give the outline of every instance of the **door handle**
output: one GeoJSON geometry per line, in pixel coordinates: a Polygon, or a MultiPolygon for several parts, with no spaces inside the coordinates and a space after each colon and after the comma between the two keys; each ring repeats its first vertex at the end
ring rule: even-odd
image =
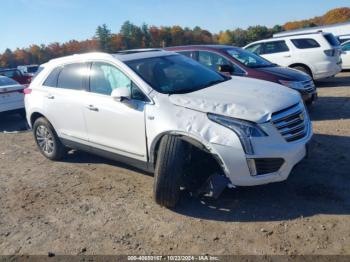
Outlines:
{"type": "Polygon", "coordinates": [[[48,99],[54,99],[54,96],[50,94],[49,94],[45,97],[48,99]]]}
{"type": "Polygon", "coordinates": [[[286,55],[283,57],[288,58],[292,57],[290,56],[292,55],[286,55]]]}
{"type": "Polygon", "coordinates": [[[88,105],[87,108],[88,109],[92,111],[98,112],[100,110],[98,108],[93,106],[94,105],[88,105]]]}

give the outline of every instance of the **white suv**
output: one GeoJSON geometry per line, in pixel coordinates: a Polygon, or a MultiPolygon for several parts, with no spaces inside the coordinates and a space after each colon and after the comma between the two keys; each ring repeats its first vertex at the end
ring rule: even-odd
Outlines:
{"type": "Polygon", "coordinates": [[[216,173],[227,185],[240,186],[252,186],[285,180],[295,165],[306,156],[306,145],[312,135],[312,127],[306,110],[300,96],[297,92],[274,83],[259,80],[236,77],[226,77],[203,66],[189,58],[172,52],[156,50],[135,50],[114,54],[92,53],[67,57],[53,60],[41,66],[41,71],[31,84],[25,95],[25,103],[28,121],[33,130],[35,140],[42,154],[49,159],[60,160],[68,148],[84,150],[124,162],[155,173],[154,196],[157,203],[169,207],[175,206],[179,198],[180,188],[184,188],[193,177],[206,181],[210,174],[206,174],[209,162],[216,168],[216,173]]]}
{"type": "Polygon", "coordinates": [[[339,41],[330,33],[325,33],[320,32],[316,33],[293,35],[289,35],[281,37],[277,37],[254,42],[244,47],[244,48],[261,56],[276,64],[297,69],[306,73],[313,77],[314,80],[331,77],[341,71],[341,62],[340,55],[341,53],[339,41]]]}

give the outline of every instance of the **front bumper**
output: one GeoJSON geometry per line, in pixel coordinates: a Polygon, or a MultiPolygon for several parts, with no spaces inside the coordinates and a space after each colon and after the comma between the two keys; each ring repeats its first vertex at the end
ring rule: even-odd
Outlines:
{"type": "Polygon", "coordinates": [[[318,94],[316,90],[316,89],[312,92],[304,92],[306,93],[300,92],[303,100],[306,104],[310,104],[317,100],[318,96],[318,94]]]}
{"type": "Polygon", "coordinates": [[[284,138],[271,122],[265,123],[260,125],[269,136],[267,137],[261,137],[253,139],[252,142],[254,149],[254,155],[246,155],[242,148],[236,147],[213,144],[212,146],[220,160],[221,164],[226,175],[234,186],[253,186],[283,181],[287,179],[294,166],[307,156],[307,145],[313,136],[311,123],[308,118],[307,134],[303,138],[293,141],[287,142],[284,138]],[[254,175],[250,163],[256,159],[264,161],[267,159],[275,160],[280,159],[284,159],[276,172],[267,173],[254,175]]]}

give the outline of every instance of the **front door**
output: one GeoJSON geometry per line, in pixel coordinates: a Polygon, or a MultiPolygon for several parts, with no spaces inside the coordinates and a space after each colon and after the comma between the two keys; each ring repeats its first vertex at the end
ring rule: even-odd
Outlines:
{"type": "Polygon", "coordinates": [[[90,75],[90,94],[89,98],[85,103],[85,108],[84,113],[86,120],[89,139],[90,144],[94,147],[128,157],[144,161],[147,160],[145,125],[145,109],[146,103],[143,99],[142,93],[134,83],[121,71],[113,65],[102,62],[93,62],[91,66],[90,75]],[[123,87],[128,87],[136,97],[127,102],[114,100],[111,96],[112,90],[123,87]]]}

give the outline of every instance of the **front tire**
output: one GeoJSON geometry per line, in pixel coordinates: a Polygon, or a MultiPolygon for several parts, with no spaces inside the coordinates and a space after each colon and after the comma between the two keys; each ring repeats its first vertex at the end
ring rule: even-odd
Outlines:
{"type": "Polygon", "coordinates": [[[154,199],[159,205],[171,208],[175,207],[179,200],[180,196],[180,187],[184,171],[184,167],[186,162],[186,152],[187,146],[186,142],[182,141],[177,137],[169,135],[165,135],[161,140],[156,163],[154,182],[154,199]]]}
{"type": "Polygon", "coordinates": [[[51,160],[60,160],[63,158],[65,151],[64,145],[62,144],[55,131],[53,127],[46,118],[40,117],[34,122],[33,127],[33,132],[36,143],[41,153],[47,158],[51,160]]]}

